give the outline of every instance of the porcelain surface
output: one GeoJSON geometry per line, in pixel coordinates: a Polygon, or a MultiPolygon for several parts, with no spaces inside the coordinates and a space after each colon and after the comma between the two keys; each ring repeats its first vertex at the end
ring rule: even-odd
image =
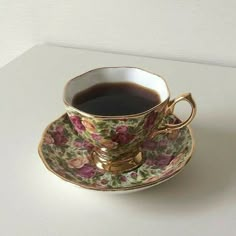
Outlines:
{"type": "MultiPolygon", "coordinates": [[[[120,174],[116,174],[98,169],[93,162],[92,156],[93,144],[82,138],[74,129],[67,115],[65,114],[48,126],[43,134],[42,139],[39,145],[39,154],[46,167],[52,172],[64,180],[79,186],[89,189],[104,191],[120,191],[145,189],[163,182],[169,179],[182,170],[192,156],[194,144],[192,133],[189,127],[185,127],[167,134],[166,133],[160,134],[151,140],[147,139],[142,146],[142,154],[145,160],[143,164],[135,170],[120,174]]],[[[166,118],[172,123],[182,122],[177,117],[171,115],[166,118]]]]}

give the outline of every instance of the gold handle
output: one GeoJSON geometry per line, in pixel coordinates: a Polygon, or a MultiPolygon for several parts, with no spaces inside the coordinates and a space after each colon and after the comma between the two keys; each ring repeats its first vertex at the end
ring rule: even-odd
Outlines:
{"type": "Polygon", "coordinates": [[[166,112],[165,115],[171,114],[174,112],[174,108],[177,103],[181,101],[186,101],[190,104],[192,109],[191,112],[190,116],[184,121],[180,123],[176,124],[165,124],[165,126],[151,134],[151,137],[155,137],[157,134],[162,133],[171,132],[171,131],[179,129],[187,125],[192,121],[196,114],[196,104],[192,97],[191,93],[185,93],[187,94],[183,94],[176,98],[172,100],[170,100],[167,106],[166,112]]]}
{"type": "Polygon", "coordinates": [[[192,109],[191,112],[190,116],[185,121],[178,124],[166,124],[166,129],[173,130],[179,129],[187,125],[192,121],[196,114],[196,106],[195,102],[192,97],[191,93],[186,93],[181,95],[177,98],[173,100],[169,101],[168,107],[167,109],[167,113],[168,111],[172,113],[173,113],[175,105],[179,102],[182,101],[186,101],[190,104],[192,109]]]}

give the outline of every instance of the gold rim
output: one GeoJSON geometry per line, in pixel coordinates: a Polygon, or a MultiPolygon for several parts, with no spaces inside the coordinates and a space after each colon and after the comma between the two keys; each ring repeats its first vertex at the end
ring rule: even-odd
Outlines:
{"type": "MultiPolygon", "coordinates": [[[[129,187],[125,187],[109,189],[99,189],[95,187],[90,187],[82,184],[76,183],[65,178],[66,177],[61,176],[52,169],[50,167],[44,158],[44,156],[42,152],[42,146],[45,134],[46,134],[50,126],[58,120],[67,115],[65,112],[63,115],[56,119],[47,126],[42,134],[40,142],[38,146],[38,152],[41,159],[47,169],[61,179],[72,184],[76,186],[82,187],[86,189],[100,191],[109,192],[122,191],[131,190],[135,190],[160,184],[170,179],[182,171],[189,162],[192,156],[195,149],[195,141],[193,136],[193,132],[190,126],[186,126],[188,129],[189,130],[192,141],[192,147],[187,158],[187,160],[184,166],[172,175],[163,180],[159,181],[158,180],[151,183],[147,183],[135,186],[129,187]]],[[[175,115],[175,117],[179,118],[175,115]]]]}
{"type": "Polygon", "coordinates": [[[119,66],[117,67],[106,67],[96,68],[88,71],[69,80],[64,87],[63,97],[63,101],[66,106],[71,108],[75,111],[79,113],[84,116],[97,119],[121,119],[125,117],[130,118],[139,117],[145,115],[150,112],[156,109],[165,103],[169,101],[170,97],[170,90],[168,86],[167,81],[161,76],[155,73],[136,67],[123,66],[119,66]],[[70,82],[79,78],[90,72],[103,69],[118,69],[120,68],[133,69],[137,69],[159,77],[163,80],[166,86],[168,92],[168,96],[164,101],[149,109],[141,113],[132,114],[132,115],[113,116],[103,116],[90,114],[82,111],[74,107],[66,101],[65,96],[66,92],[65,92],[67,87],[70,82]]]}

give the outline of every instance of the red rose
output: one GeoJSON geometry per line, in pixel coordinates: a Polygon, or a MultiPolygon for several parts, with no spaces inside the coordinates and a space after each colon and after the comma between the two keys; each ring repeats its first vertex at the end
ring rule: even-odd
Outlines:
{"type": "Polygon", "coordinates": [[[151,128],[154,126],[158,113],[153,111],[153,112],[150,113],[146,119],[144,126],[144,128],[150,129],[151,128]]]}
{"type": "Polygon", "coordinates": [[[128,127],[123,125],[122,126],[118,126],[116,129],[116,132],[119,133],[127,133],[128,131],[128,127]]]}
{"type": "Polygon", "coordinates": [[[52,133],[52,136],[54,140],[55,145],[60,146],[61,146],[67,143],[68,140],[63,133],[56,131],[52,133]]]}
{"type": "Polygon", "coordinates": [[[122,175],[123,176],[119,176],[121,177],[119,178],[121,182],[126,182],[127,180],[126,176],[122,175]]]}
{"type": "Polygon", "coordinates": [[[150,158],[146,160],[145,164],[149,166],[155,166],[161,168],[163,168],[169,165],[172,160],[173,160],[174,156],[168,155],[162,154],[164,155],[160,155],[153,159],[150,159],[150,158]]]}
{"type": "Polygon", "coordinates": [[[90,178],[94,177],[95,173],[96,175],[96,171],[95,167],[89,164],[85,164],[85,165],[76,171],[76,175],[84,178],[90,178]]]}
{"type": "Polygon", "coordinates": [[[113,141],[119,144],[126,144],[130,142],[135,136],[131,134],[127,133],[118,133],[114,135],[112,139],[112,141],[113,141]]]}
{"type": "Polygon", "coordinates": [[[77,132],[81,133],[81,132],[85,131],[85,128],[81,121],[81,118],[78,116],[69,116],[69,117],[75,128],[77,132]]]}
{"type": "Polygon", "coordinates": [[[136,172],[132,172],[131,175],[132,178],[135,179],[136,179],[138,175],[137,174],[136,172]]]}

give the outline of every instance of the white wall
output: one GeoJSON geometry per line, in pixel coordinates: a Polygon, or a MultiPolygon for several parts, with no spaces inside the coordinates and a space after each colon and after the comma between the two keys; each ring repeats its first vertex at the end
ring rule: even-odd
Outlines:
{"type": "Polygon", "coordinates": [[[236,66],[236,0],[37,0],[0,0],[0,66],[4,65],[13,58],[31,46],[39,42],[51,42],[60,43],[67,45],[133,54],[190,61],[203,62],[232,66],[236,66]]]}

